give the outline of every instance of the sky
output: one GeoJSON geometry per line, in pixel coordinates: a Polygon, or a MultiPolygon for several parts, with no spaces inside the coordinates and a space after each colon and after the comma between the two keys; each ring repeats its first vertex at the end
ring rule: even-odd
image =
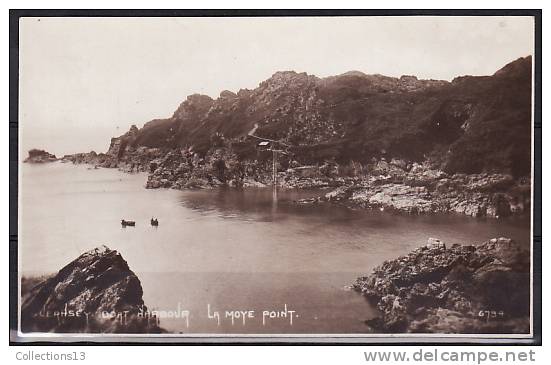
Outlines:
{"type": "Polygon", "coordinates": [[[355,70],[370,74],[381,74],[389,76],[414,75],[418,77],[449,80],[462,75],[490,75],[506,64],[518,58],[533,54],[534,26],[532,17],[415,17],[199,18],[24,18],[20,19],[19,102],[20,151],[23,158],[29,148],[41,148],[60,156],[70,153],[107,150],[111,137],[123,134],[133,123],[140,127],[149,120],[169,117],[188,94],[201,93],[215,98],[224,90],[252,89],[277,71],[292,70],[324,77],[355,70]]]}

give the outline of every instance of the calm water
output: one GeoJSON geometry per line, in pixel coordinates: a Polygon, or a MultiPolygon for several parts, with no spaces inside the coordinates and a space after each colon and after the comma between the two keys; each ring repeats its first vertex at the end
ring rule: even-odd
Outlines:
{"type": "Polygon", "coordinates": [[[145,301],[149,308],[166,312],[160,325],[171,331],[186,333],[359,333],[369,331],[363,322],[377,314],[357,293],[345,289],[357,276],[365,274],[385,260],[404,254],[426,242],[428,237],[437,237],[448,243],[479,243],[492,237],[509,236],[529,246],[529,224],[527,220],[479,220],[467,217],[447,216],[408,217],[381,213],[354,212],[344,209],[295,206],[292,200],[316,194],[312,192],[283,191],[278,194],[278,201],[274,204],[271,189],[196,191],[144,190],[145,174],[128,175],[113,169],[91,169],[87,166],[56,163],[45,165],[21,164],[20,233],[21,267],[25,274],[53,273],[85,251],[103,244],[119,251],[142,282],[145,301]],[[247,319],[226,317],[226,311],[255,311],[247,319]],[[120,228],[121,218],[136,220],[136,227],[120,228]],[[156,228],[149,225],[151,216],[159,218],[160,226],[156,228]],[[214,318],[209,318],[217,310],[220,314],[220,323],[214,318]],[[184,318],[183,311],[189,311],[189,318],[184,318]],[[287,306],[287,316],[282,315],[287,306]]]}

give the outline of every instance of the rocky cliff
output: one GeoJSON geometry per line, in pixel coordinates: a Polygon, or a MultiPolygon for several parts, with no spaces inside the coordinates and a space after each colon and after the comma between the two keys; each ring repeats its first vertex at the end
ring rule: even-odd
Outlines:
{"type": "Polygon", "coordinates": [[[450,82],[434,80],[418,80],[414,75],[396,78],[352,72],[326,78],[289,71],[276,73],[253,90],[223,91],[217,99],[202,95],[190,95],[178,108],[170,118],[147,122],[141,130],[134,127],[126,134],[113,140],[109,151],[120,160],[126,148],[190,149],[203,157],[216,145],[213,135],[222,136],[241,159],[257,159],[255,148],[257,140],[248,138],[248,133],[255,127],[255,135],[285,142],[291,157],[301,164],[322,163],[327,160],[367,162],[372,158],[396,158],[416,162],[429,160],[448,173],[466,173],[497,172],[521,176],[530,172],[531,76],[531,56],[513,61],[491,76],[476,77],[468,76],[459,77],[450,82]]]}
{"type": "Polygon", "coordinates": [[[130,269],[127,263],[117,251],[102,246],[83,254],[60,270],[57,274],[39,283],[23,294],[21,310],[21,332],[94,333],[160,333],[156,319],[143,314],[148,312],[142,298],[143,293],[140,281],[130,269]]]}
{"type": "Polygon", "coordinates": [[[141,128],[132,126],[128,132],[111,140],[107,153],[88,153],[65,156],[63,160],[118,168],[128,172],[145,171],[149,173],[146,188],[201,188],[221,186],[263,186],[272,182],[272,147],[282,151],[277,158],[278,185],[285,187],[333,187],[339,189],[320,200],[343,203],[353,207],[390,209],[410,213],[454,212],[475,216],[500,216],[525,212],[530,205],[531,85],[531,56],[513,61],[491,76],[476,77],[468,76],[459,77],[450,82],[435,80],[420,80],[413,76],[391,77],[364,74],[356,71],[325,78],[289,71],[276,73],[253,90],[223,91],[217,99],[195,94],[188,97],[169,118],[150,121],[141,128]],[[259,137],[271,141],[267,149],[259,147],[259,137]]]}
{"type": "Polygon", "coordinates": [[[415,250],[408,255],[386,262],[374,269],[371,275],[358,278],[353,287],[367,297],[381,312],[381,316],[366,323],[375,331],[398,333],[411,332],[440,333],[530,333],[530,253],[508,238],[497,238],[476,246],[467,246],[455,245],[448,247],[442,242],[436,239],[429,239],[428,244],[415,250]]]}

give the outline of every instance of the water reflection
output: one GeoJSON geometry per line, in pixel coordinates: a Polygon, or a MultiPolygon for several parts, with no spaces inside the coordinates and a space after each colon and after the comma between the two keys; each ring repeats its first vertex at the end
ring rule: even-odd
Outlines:
{"type": "Polygon", "coordinates": [[[371,241],[370,236],[382,232],[386,234],[382,241],[387,242],[390,236],[395,236],[404,231],[411,230],[401,238],[406,240],[411,234],[422,233],[425,238],[418,243],[422,244],[429,236],[443,236],[455,243],[480,243],[484,240],[496,236],[506,236],[511,237],[526,245],[529,245],[529,217],[496,219],[490,218],[475,219],[467,216],[450,214],[444,215],[406,215],[388,212],[353,210],[343,207],[325,204],[315,205],[307,205],[295,204],[298,199],[315,197],[327,192],[323,190],[309,190],[279,189],[277,194],[270,188],[241,190],[231,189],[205,190],[180,193],[180,201],[183,206],[207,216],[211,215],[226,219],[235,219],[243,221],[272,222],[290,220],[304,223],[303,231],[310,231],[329,226],[338,231],[338,235],[333,237],[337,240],[346,241],[348,237],[356,233],[371,241]]]}

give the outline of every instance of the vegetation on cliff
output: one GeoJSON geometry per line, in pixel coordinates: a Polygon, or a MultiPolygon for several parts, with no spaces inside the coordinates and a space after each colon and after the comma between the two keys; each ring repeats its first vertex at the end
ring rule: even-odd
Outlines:
{"type": "MultiPolygon", "coordinates": [[[[237,94],[224,90],[216,100],[204,95],[190,95],[178,108],[170,118],[150,121],[140,129],[134,128],[120,139],[123,146],[189,149],[203,157],[216,145],[211,137],[217,134],[223,136],[241,159],[256,159],[255,146],[257,140],[248,138],[248,132],[256,126],[255,135],[284,142],[289,148],[290,156],[301,164],[322,163],[330,159],[340,163],[354,161],[364,164],[374,158],[397,158],[415,162],[430,160],[439,168],[449,173],[475,173],[488,172],[507,173],[517,177],[530,172],[531,78],[531,56],[513,61],[491,76],[470,76],[458,77],[451,82],[432,80],[419,80],[412,75],[396,78],[352,72],[321,79],[305,73],[278,72],[253,90],[240,90],[237,94]]],[[[118,149],[114,140],[111,147],[118,149]]]]}

